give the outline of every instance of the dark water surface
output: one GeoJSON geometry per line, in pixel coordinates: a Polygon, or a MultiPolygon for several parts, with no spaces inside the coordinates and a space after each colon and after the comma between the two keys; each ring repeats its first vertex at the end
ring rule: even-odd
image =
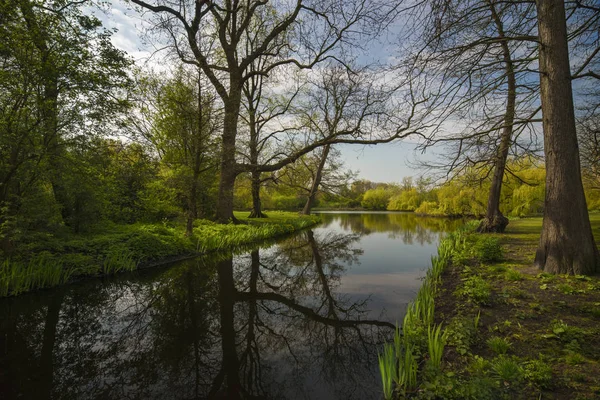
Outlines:
{"type": "Polygon", "coordinates": [[[275,245],[236,255],[209,256],[108,279],[90,280],[56,289],[0,300],[0,399],[236,399],[380,399],[377,347],[393,333],[393,323],[402,317],[407,302],[413,298],[442,234],[457,227],[461,221],[417,217],[406,213],[324,213],[322,225],[280,241],[275,245]]]}

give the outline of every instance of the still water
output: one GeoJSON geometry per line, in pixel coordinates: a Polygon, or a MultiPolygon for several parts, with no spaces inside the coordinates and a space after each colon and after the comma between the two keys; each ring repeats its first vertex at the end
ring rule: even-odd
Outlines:
{"type": "Polygon", "coordinates": [[[402,318],[406,305],[414,296],[441,236],[460,225],[461,221],[418,217],[407,213],[324,213],[322,225],[245,253],[213,255],[106,279],[90,280],[56,289],[0,300],[0,399],[381,399],[376,349],[392,334],[395,321],[402,318]]]}

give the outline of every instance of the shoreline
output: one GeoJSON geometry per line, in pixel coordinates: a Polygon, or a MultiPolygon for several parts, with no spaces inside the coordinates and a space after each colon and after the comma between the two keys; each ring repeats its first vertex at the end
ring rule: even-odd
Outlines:
{"type": "Polygon", "coordinates": [[[27,252],[29,258],[13,260],[7,259],[0,264],[0,298],[17,296],[31,291],[51,288],[87,279],[113,275],[119,273],[156,267],[217,252],[228,251],[235,252],[264,243],[273,242],[302,230],[315,226],[322,221],[316,216],[301,216],[294,213],[271,211],[266,219],[247,219],[248,212],[236,212],[236,218],[243,220],[246,224],[235,225],[231,224],[221,225],[198,219],[192,236],[186,238],[182,227],[167,227],[154,224],[139,224],[116,226],[110,231],[86,235],[71,235],[66,241],[62,238],[53,238],[45,242],[30,244],[36,250],[27,252]]]}
{"type": "MultiPolygon", "coordinates": [[[[512,220],[504,234],[477,234],[471,229],[464,232],[463,246],[454,246],[432,291],[428,282],[436,263],[435,258],[424,283],[425,291],[434,292],[433,301],[435,308],[429,320],[409,318],[409,330],[404,331],[404,336],[412,339],[415,350],[415,380],[412,387],[392,385],[395,391],[389,398],[396,398],[403,393],[410,398],[479,399],[534,399],[543,398],[566,399],[594,399],[600,397],[600,349],[593,345],[600,337],[600,276],[551,275],[538,270],[533,264],[533,257],[539,242],[542,217],[512,220]],[[434,369],[431,364],[432,354],[439,354],[440,364],[434,369]],[[440,335],[437,339],[430,331],[440,327],[440,335]]],[[[597,244],[600,234],[600,215],[591,213],[591,221],[597,244]]],[[[438,259],[445,253],[442,242],[438,251],[438,259]]],[[[424,297],[420,291],[414,303],[422,302],[424,297]]]]}

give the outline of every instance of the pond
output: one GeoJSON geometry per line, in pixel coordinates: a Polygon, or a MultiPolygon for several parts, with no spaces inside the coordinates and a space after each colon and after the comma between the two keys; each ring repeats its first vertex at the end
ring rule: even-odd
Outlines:
{"type": "Polygon", "coordinates": [[[377,399],[381,397],[377,352],[383,342],[390,339],[396,321],[401,320],[407,303],[414,297],[441,236],[463,223],[458,220],[418,217],[409,213],[322,213],[323,223],[317,227],[237,255],[227,254],[211,255],[107,279],[93,279],[55,289],[0,300],[0,398],[5,399],[231,399],[377,399]]]}

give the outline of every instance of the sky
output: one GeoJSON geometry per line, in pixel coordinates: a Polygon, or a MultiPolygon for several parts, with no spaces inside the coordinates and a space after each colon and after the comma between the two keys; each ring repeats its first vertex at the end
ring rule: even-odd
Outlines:
{"type": "MultiPolygon", "coordinates": [[[[423,174],[424,170],[417,167],[414,162],[419,159],[431,159],[431,154],[423,156],[415,151],[416,142],[406,141],[372,146],[340,145],[343,160],[347,168],[358,173],[358,179],[366,179],[376,182],[400,182],[402,178],[408,176],[417,177],[423,174]]],[[[160,54],[154,54],[157,46],[151,43],[146,43],[143,39],[144,28],[147,27],[143,16],[121,1],[113,1],[106,13],[92,11],[95,15],[103,21],[104,26],[110,29],[116,29],[116,33],[112,37],[113,44],[118,48],[126,52],[141,65],[148,63],[154,67],[158,65],[160,68],[161,59],[160,54]]],[[[388,49],[381,45],[371,46],[377,52],[364,56],[375,59],[389,57],[388,49]]]]}

